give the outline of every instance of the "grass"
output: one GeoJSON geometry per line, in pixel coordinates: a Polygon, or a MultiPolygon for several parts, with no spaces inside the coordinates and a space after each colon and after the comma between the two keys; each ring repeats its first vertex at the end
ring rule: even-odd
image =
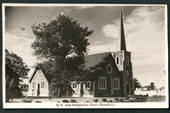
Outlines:
{"type": "Polygon", "coordinates": [[[134,102],[147,102],[147,100],[148,96],[144,95],[135,95],[134,98],[134,102]]]}
{"type": "Polygon", "coordinates": [[[161,96],[153,95],[155,96],[148,97],[147,101],[150,102],[161,102],[165,101],[166,97],[165,96],[161,96]]]}
{"type": "Polygon", "coordinates": [[[142,95],[132,95],[134,96],[124,97],[105,97],[101,98],[103,97],[86,98],[49,98],[51,99],[47,98],[30,98],[32,97],[26,98],[22,98],[18,99],[18,98],[13,99],[12,103],[30,103],[34,102],[38,103],[49,102],[66,103],[95,103],[104,102],[102,103],[108,102],[110,103],[115,102],[113,103],[118,102],[162,102],[166,100],[165,96],[160,96],[156,95],[152,96],[142,95]]]}

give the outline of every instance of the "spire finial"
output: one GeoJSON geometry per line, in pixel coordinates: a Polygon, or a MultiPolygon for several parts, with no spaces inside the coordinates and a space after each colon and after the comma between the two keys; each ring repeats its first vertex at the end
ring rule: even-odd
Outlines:
{"type": "Polygon", "coordinates": [[[120,30],[121,39],[120,43],[121,47],[121,50],[125,50],[126,52],[126,44],[124,30],[123,22],[122,9],[121,12],[121,30],[120,28],[121,32],[120,30]]]}

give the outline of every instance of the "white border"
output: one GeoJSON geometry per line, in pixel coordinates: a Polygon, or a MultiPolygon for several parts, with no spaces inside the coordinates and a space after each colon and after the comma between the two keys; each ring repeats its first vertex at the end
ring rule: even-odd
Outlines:
{"type": "Polygon", "coordinates": [[[6,90],[5,83],[5,65],[4,67],[5,63],[5,48],[4,50],[5,46],[5,39],[4,41],[3,37],[5,37],[5,7],[3,3],[2,7],[2,43],[3,41],[2,45],[3,49],[2,47],[2,53],[3,51],[2,56],[3,54],[2,61],[2,91],[3,89],[2,94],[3,92],[2,96],[3,108],[5,107],[5,99],[6,101],[5,92],[5,88],[6,90]]]}
{"type": "Polygon", "coordinates": [[[17,108],[15,109],[22,108],[39,108],[44,109],[49,108],[53,108],[57,109],[58,108],[62,109],[71,108],[77,109],[90,108],[96,108],[100,109],[98,108],[104,109],[102,108],[114,109],[112,108],[116,109],[121,108],[121,109],[132,108],[168,108],[168,105],[164,105],[166,104],[163,102],[144,102],[132,103],[134,102],[130,103],[125,103],[127,102],[123,103],[60,103],[54,102],[46,103],[48,102],[44,103],[46,102],[42,103],[5,103],[5,106],[4,104],[3,108],[8,109],[12,109],[17,108]],[[67,105],[70,104],[72,105],[72,107],[64,106],[67,105]],[[96,106],[92,106],[89,104],[97,104],[96,106]],[[80,104],[80,106],[77,105],[80,104]],[[107,105],[107,106],[104,105],[108,104],[107,105]]]}
{"type": "MultiPolygon", "coordinates": [[[[85,108],[167,108],[169,107],[168,103],[169,103],[168,82],[168,43],[168,35],[167,28],[168,30],[167,22],[168,24],[167,13],[167,4],[128,4],[70,4],[54,4],[50,3],[44,4],[23,3],[2,3],[2,31],[3,37],[5,37],[5,7],[8,6],[19,7],[17,6],[30,7],[43,7],[56,6],[61,7],[66,6],[64,7],[77,6],[90,6],[88,7],[97,6],[164,6],[165,8],[165,45],[165,63],[167,63],[166,66],[166,88],[165,86],[166,92],[166,101],[164,102],[148,102],[130,103],[112,103],[115,105],[105,106],[83,106],[79,106],[69,107],[63,106],[57,107],[56,104],[58,103],[49,102],[51,103],[6,103],[5,100],[6,100],[5,93],[5,68],[4,64],[5,60],[5,40],[3,39],[2,49],[3,53],[2,52],[3,57],[2,62],[2,78],[3,76],[2,80],[3,98],[3,108],[11,109],[16,108],[43,108],[41,109],[48,108],[63,108],[61,109],[70,108],[80,108],[78,109],[85,108]]],[[[83,103],[86,104],[90,104],[88,103],[83,103]]],[[[102,103],[98,103],[96,104],[101,104],[102,103]]],[[[76,103],[71,103],[74,104],[76,103]]],[[[64,104],[63,102],[62,104],[64,104]]],[[[81,104],[83,104],[82,102],[81,104]]],[[[93,103],[95,104],[97,103],[93,103]]]]}
{"type": "Polygon", "coordinates": [[[32,3],[2,3],[3,8],[5,6],[14,6],[19,7],[17,6],[31,7],[29,6],[38,7],[42,7],[57,6],[62,6],[60,7],[67,6],[90,6],[88,7],[97,6],[167,6],[167,4],[139,4],[141,5],[137,4],[92,4],[94,3],[89,4],[85,4],[71,3],[63,4],[65,3],[48,3],[44,4],[36,3],[38,4],[32,3]]]}

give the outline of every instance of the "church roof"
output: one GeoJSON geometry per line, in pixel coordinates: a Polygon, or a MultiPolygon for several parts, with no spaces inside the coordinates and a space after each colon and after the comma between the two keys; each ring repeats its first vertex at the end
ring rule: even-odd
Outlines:
{"type": "Polygon", "coordinates": [[[41,70],[48,81],[49,83],[51,79],[45,72],[46,71],[42,71],[44,70],[40,67],[36,67],[30,77],[29,81],[31,84],[31,82],[35,75],[37,71],[37,70],[41,70]]]}
{"type": "Polygon", "coordinates": [[[103,53],[93,54],[85,56],[85,60],[84,69],[90,69],[90,67],[94,67],[98,64],[101,63],[104,59],[104,58],[108,57],[111,53],[109,52],[105,52],[103,53]]]}
{"type": "MultiPolygon", "coordinates": [[[[95,67],[95,66],[105,60],[103,59],[107,57],[112,53],[108,52],[103,52],[105,53],[101,53],[93,54],[85,56],[85,63],[83,69],[90,69],[91,67],[95,67]]],[[[29,80],[30,84],[35,75],[38,69],[39,71],[41,68],[41,70],[44,74],[48,81],[49,83],[52,78],[51,78],[45,73],[46,72],[42,70],[44,69],[40,67],[36,67],[32,73],[29,80]]]]}
{"type": "Polygon", "coordinates": [[[121,34],[121,38],[120,36],[121,40],[120,43],[121,47],[120,48],[121,50],[125,50],[126,52],[126,43],[124,31],[123,19],[122,12],[121,13],[121,30],[120,28],[121,32],[120,30],[121,34]]]}
{"type": "Polygon", "coordinates": [[[31,82],[34,77],[37,70],[38,69],[34,69],[34,70],[29,80],[30,84],[31,82]]]}

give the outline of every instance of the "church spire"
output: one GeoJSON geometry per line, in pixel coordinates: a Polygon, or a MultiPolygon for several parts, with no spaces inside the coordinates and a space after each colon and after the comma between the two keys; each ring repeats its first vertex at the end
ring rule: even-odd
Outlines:
{"type": "Polygon", "coordinates": [[[125,50],[126,52],[126,44],[124,30],[123,21],[122,10],[121,12],[121,30],[120,28],[121,32],[120,30],[121,40],[120,38],[121,41],[120,42],[121,50],[125,50]]]}

